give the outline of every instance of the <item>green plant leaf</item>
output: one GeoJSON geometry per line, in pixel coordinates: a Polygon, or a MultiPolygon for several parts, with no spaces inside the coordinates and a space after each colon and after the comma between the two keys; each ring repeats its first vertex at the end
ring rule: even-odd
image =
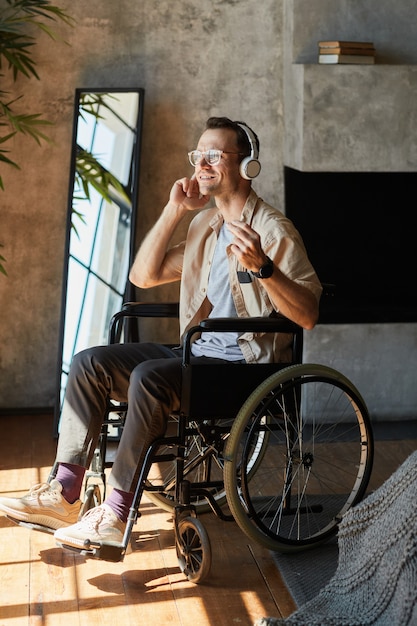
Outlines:
{"type": "MultiPolygon", "coordinates": [[[[2,263],[6,261],[6,260],[0,253],[0,272],[7,276],[7,272],[4,267],[2,263]]],[[[0,247],[4,247],[3,244],[0,244],[0,247]]],[[[1,178],[0,180],[1,182],[1,178]]]]}
{"type": "MultiPolygon", "coordinates": [[[[61,39],[49,25],[55,22],[61,21],[68,25],[73,26],[76,22],[69,14],[59,7],[50,3],[50,0],[0,0],[0,70],[10,71],[15,83],[21,75],[27,78],[34,77],[40,79],[36,69],[36,61],[32,55],[37,40],[33,33],[34,29],[45,34],[54,40],[61,39]]],[[[50,138],[42,131],[53,123],[43,119],[39,113],[30,113],[16,114],[13,110],[13,106],[22,96],[17,97],[12,101],[7,102],[7,92],[0,90],[0,130],[7,129],[5,133],[0,138],[0,144],[4,145],[18,133],[29,136],[39,144],[43,141],[51,142],[50,138]]],[[[7,156],[10,151],[6,149],[0,149],[0,163],[20,170],[20,166],[7,156]]],[[[3,263],[6,259],[0,254],[0,273],[7,275],[3,263]]],[[[0,174],[0,189],[4,191],[3,179],[0,174]]]]}
{"type": "MultiPolygon", "coordinates": [[[[31,136],[39,145],[42,139],[43,140],[50,143],[51,141],[45,133],[43,133],[40,127],[50,126],[54,124],[50,122],[42,119],[39,114],[13,114],[9,104],[3,103],[0,102],[0,121],[3,116],[7,121],[8,125],[14,130],[0,140],[3,143],[17,133],[20,133],[31,136]]],[[[5,122],[0,122],[0,126],[6,125],[5,122]]]]}
{"type": "Polygon", "coordinates": [[[101,165],[98,156],[78,147],[76,158],[76,169],[75,176],[77,185],[83,188],[86,199],[90,198],[89,190],[89,186],[93,187],[104,199],[111,201],[112,197],[112,189],[124,197],[125,201],[129,202],[129,197],[120,181],[110,172],[101,165]]]}
{"type": "Polygon", "coordinates": [[[19,170],[21,169],[20,166],[13,161],[4,155],[6,151],[2,150],[0,150],[0,161],[14,167],[19,170]]]}
{"type": "Polygon", "coordinates": [[[8,63],[9,70],[12,67],[14,81],[16,81],[19,72],[30,78],[31,75],[35,77],[39,80],[39,76],[35,69],[35,63],[30,56],[31,52],[28,48],[36,43],[31,41],[22,42],[20,36],[5,38],[1,36],[1,28],[0,30],[0,69],[2,66],[1,57],[3,56],[8,63]]]}

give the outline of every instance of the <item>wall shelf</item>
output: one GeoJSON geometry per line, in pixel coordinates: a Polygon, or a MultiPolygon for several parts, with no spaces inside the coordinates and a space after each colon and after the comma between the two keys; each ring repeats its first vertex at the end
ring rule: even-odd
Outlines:
{"type": "Polygon", "coordinates": [[[285,124],[284,163],[300,171],[343,171],[404,172],[417,170],[417,139],[415,130],[417,125],[417,65],[343,65],[291,64],[285,70],[285,124]]]}

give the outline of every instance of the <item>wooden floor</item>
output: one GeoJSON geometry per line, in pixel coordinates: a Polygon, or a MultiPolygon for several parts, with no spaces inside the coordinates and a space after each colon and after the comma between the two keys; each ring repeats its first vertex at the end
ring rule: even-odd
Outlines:
{"type": "MultiPolygon", "coordinates": [[[[76,626],[87,625],[120,626],[156,624],[160,626],[252,625],[261,616],[287,617],[295,610],[295,605],[279,574],[268,551],[250,542],[234,522],[224,522],[209,514],[202,518],[211,540],[213,552],[212,570],[208,579],[201,586],[189,583],[179,569],[175,552],[171,516],[146,500],[141,507],[142,515],[132,533],[131,548],[122,563],[111,563],[87,558],[56,547],[52,535],[16,526],[5,517],[0,515],[0,626],[76,626]]],[[[52,435],[52,417],[46,416],[1,417],[0,495],[23,495],[32,484],[46,480],[54,457],[56,442],[52,435]]],[[[417,439],[376,441],[375,465],[369,489],[377,488],[417,446],[417,439]]]]}

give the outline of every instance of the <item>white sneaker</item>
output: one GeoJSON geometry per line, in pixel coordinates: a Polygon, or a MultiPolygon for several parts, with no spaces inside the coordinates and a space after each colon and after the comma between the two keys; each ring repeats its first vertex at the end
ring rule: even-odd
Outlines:
{"type": "Polygon", "coordinates": [[[62,495],[62,485],[55,479],[48,483],[43,483],[35,485],[30,489],[29,493],[19,498],[0,497],[0,510],[15,520],[38,525],[54,530],[73,524],[78,518],[81,506],[80,499],[72,504],[68,503],[62,495]]]}
{"type": "Polygon", "coordinates": [[[90,544],[121,544],[123,539],[126,526],[116,515],[108,505],[102,504],[86,512],[79,522],[67,527],[58,529],[55,533],[54,536],[58,545],[73,547],[83,550],[88,550],[90,544]]]}

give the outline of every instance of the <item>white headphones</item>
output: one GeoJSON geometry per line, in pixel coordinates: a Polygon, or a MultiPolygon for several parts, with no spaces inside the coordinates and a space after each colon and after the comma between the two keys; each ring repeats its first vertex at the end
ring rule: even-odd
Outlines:
{"type": "Polygon", "coordinates": [[[245,157],[242,161],[240,165],[240,174],[243,178],[247,180],[251,180],[259,175],[261,168],[261,164],[258,159],[259,154],[258,151],[255,137],[252,130],[248,127],[242,123],[238,123],[238,125],[245,133],[247,137],[250,144],[251,152],[250,156],[245,157]]]}

